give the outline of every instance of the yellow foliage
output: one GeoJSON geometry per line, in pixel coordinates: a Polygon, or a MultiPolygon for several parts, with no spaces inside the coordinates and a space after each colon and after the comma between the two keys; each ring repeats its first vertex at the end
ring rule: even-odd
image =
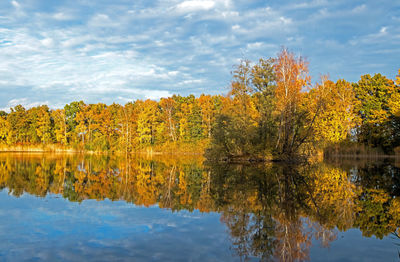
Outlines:
{"type": "Polygon", "coordinates": [[[350,131],[355,125],[357,121],[354,109],[356,102],[355,96],[351,84],[343,80],[339,80],[335,83],[323,77],[321,84],[317,84],[315,88],[310,91],[306,105],[313,113],[311,116],[317,115],[314,124],[314,128],[316,140],[331,143],[337,143],[346,139],[350,133],[350,131]]]}

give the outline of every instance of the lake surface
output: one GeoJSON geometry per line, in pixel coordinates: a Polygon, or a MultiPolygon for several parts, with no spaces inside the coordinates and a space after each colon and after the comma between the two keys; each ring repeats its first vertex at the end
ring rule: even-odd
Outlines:
{"type": "Polygon", "coordinates": [[[270,164],[254,165],[219,165],[203,164],[203,159],[191,157],[167,157],[159,158],[36,154],[0,154],[0,261],[399,261],[400,241],[398,230],[400,222],[400,168],[392,161],[339,161],[296,166],[270,164]]]}

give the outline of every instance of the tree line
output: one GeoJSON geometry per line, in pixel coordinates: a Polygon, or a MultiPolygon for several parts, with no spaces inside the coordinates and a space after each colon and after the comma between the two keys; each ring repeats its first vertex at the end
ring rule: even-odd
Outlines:
{"type": "Polygon", "coordinates": [[[131,152],[155,147],[159,149],[167,146],[202,145],[211,135],[211,128],[216,115],[222,102],[223,96],[202,95],[197,98],[192,95],[185,97],[175,95],[168,98],[162,98],[158,101],[148,100],[138,100],[122,105],[117,104],[107,105],[102,103],[94,104],[86,104],[82,101],[76,101],[66,105],[63,109],[52,110],[46,105],[39,106],[26,109],[21,105],[11,108],[11,113],[1,112],[0,117],[0,138],[3,145],[36,145],[57,144],[62,146],[95,151],[112,151],[131,152]]]}
{"type": "Polygon", "coordinates": [[[227,159],[239,158],[258,159],[267,157],[286,158],[302,154],[313,154],[317,149],[339,148],[346,144],[357,145],[380,149],[387,153],[393,153],[400,144],[400,75],[394,81],[381,74],[363,75],[358,82],[352,83],[342,79],[333,82],[326,76],[322,76],[319,82],[312,84],[308,69],[308,63],[305,59],[290,52],[283,48],[276,58],[262,59],[255,63],[244,60],[233,70],[229,93],[225,95],[174,96],[158,100],[137,100],[124,105],[114,104],[86,104],[82,101],[69,103],[62,109],[51,109],[45,105],[26,109],[20,105],[13,107],[10,113],[0,112],[0,141],[4,146],[23,145],[44,145],[53,144],[85,150],[130,152],[143,150],[174,151],[178,149],[201,152],[208,147],[207,154],[210,158],[227,159]]]}

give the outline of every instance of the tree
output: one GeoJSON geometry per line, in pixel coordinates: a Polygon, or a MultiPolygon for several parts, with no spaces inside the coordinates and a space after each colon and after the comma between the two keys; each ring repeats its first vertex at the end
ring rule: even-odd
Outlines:
{"type": "Polygon", "coordinates": [[[106,128],[106,133],[108,144],[111,150],[114,151],[118,150],[118,139],[121,134],[119,129],[122,122],[119,113],[120,115],[121,109],[124,107],[118,104],[114,103],[109,106],[107,106],[107,111],[108,113],[103,116],[109,119],[108,121],[109,125],[106,128]]]}
{"type": "Polygon", "coordinates": [[[111,141],[111,137],[113,132],[112,127],[112,123],[111,114],[106,105],[102,103],[93,104],[89,105],[88,116],[89,140],[89,145],[92,150],[103,151],[110,149],[111,141]]]}
{"type": "Polygon", "coordinates": [[[260,113],[259,128],[260,141],[263,149],[267,149],[271,148],[276,136],[276,114],[275,110],[276,102],[275,94],[276,88],[276,77],[274,71],[274,65],[275,59],[270,58],[268,59],[260,59],[258,64],[254,65],[251,71],[251,80],[254,91],[255,91],[254,96],[255,104],[258,112],[260,113]]]}
{"type": "Polygon", "coordinates": [[[152,145],[155,143],[156,124],[159,114],[157,102],[149,99],[143,102],[139,102],[140,106],[140,111],[138,116],[137,129],[138,137],[140,144],[145,146],[152,145]]]}
{"type": "Polygon", "coordinates": [[[161,98],[160,102],[159,103],[161,108],[162,118],[163,119],[165,123],[167,123],[168,134],[171,140],[174,142],[177,140],[176,129],[176,122],[175,118],[176,108],[176,103],[174,99],[170,97],[168,98],[161,98]]]}
{"type": "Polygon", "coordinates": [[[79,141],[79,133],[76,129],[78,122],[76,118],[78,113],[79,112],[80,112],[85,105],[83,101],[79,101],[79,102],[76,101],[69,104],[65,105],[64,110],[66,119],[67,127],[67,131],[66,129],[67,135],[67,139],[69,144],[79,141]]]}
{"type": "Polygon", "coordinates": [[[258,141],[258,131],[260,119],[260,115],[256,104],[257,100],[251,95],[256,91],[252,85],[252,68],[249,60],[245,60],[236,66],[233,72],[233,78],[231,84],[231,88],[227,96],[221,99],[222,105],[220,113],[216,117],[215,125],[212,130],[211,148],[208,152],[209,156],[219,155],[218,158],[247,158],[255,154],[259,150],[258,141]]]}
{"type": "Polygon", "coordinates": [[[392,98],[396,98],[399,92],[393,81],[380,74],[376,74],[372,77],[368,75],[362,76],[360,80],[353,85],[356,96],[359,102],[355,109],[361,120],[361,122],[357,129],[358,133],[357,134],[358,141],[372,147],[382,147],[385,151],[389,151],[398,144],[399,136],[395,131],[393,123],[393,111],[389,108],[395,108],[392,98]]]}
{"type": "Polygon", "coordinates": [[[138,144],[137,133],[136,134],[137,127],[137,123],[139,111],[140,110],[139,105],[140,103],[137,102],[135,103],[130,102],[124,105],[126,106],[121,107],[117,114],[118,122],[118,142],[119,148],[127,153],[132,151],[134,147],[138,144]]]}
{"type": "Polygon", "coordinates": [[[7,118],[7,120],[10,126],[9,132],[7,138],[8,145],[9,144],[28,142],[28,138],[29,124],[27,117],[27,113],[25,108],[21,105],[18,105],[13,108],[11,108],[11,111],[7,118]]]}
{"type": "Polygon", "coordinates": [[[66,146],[68,142],[67,137],[67,123],[66,119],[65,110],[63,109],[56,109],[51,112],[51,116],[54,122],[54,129],[55,137],[56,141],[66,146]]]}
{"type": "Polygon", "coordinates": [[[74,113],[76,114],[72,122],[76,122],[77,124],[74,128],[77,135],[77,136],[81,138],[81,142],[84,147],[87,142],[89,136],[90,137],[91,136],[87,134],[91,134],[90,130],[89,129],[90,125],[89,121],[91,121],[89,117],[88,113],[90,109],[88,105],[80,105],[79,107],[79,111],[75,111],[74,113]]]}
{"type": "Polygon", "coordinates": [[[199,107],[198,100],[192,95],[185,97],[177,96],[173,96],[173,98],[176,102],[176,117],[179,129],[178,134],[178,139],[183,142],[187,143],[191,142],[195,142],[202,138],[203,133],[201,123],[202,125],[201,114],[201,108],[199,107]]]}
{"type": "Polygon", "coordinates": [[[276,77],[276,84],[277,86],[275,90],[276,104],[276,108],[279,116],[278,125],[278,137],[276,143],[276,150],[279,155],[287,157],[294,155],[310,134],[308,130],[304,130],[304,123],[306,112],[300,107],[304,97],[303,91],[310,85],[310,77],[308,74],[308,63],[301,57],[297,57],[286,49],[282,49],[274,65],[274,69],[276,77]]]}
{"type": "MultiPolygon", "coordinates": [[[[400,68],[399,70],[399,75],[396,76],[396,90],[391,96],[388,103],[389,108],[391,116],[392,124],[393,127],[394,141],[392,145],[393,148],[398,147],[400,144],[400,68]]],[[[395,149],[396,152],[398,152],[398,149],[395,149]]]]}
{"type": "Polygon", "coordinates": [[[6,140],[8,135],[10,131],[10,127],[9,123],[6,118],[6,116],[0,116],[0,139],[4,141],[6,140]]]}
{"type": "Polygon", "coordinates": [[[351,134],[351,130],[356,126],[356,115],[354,109],[357,102],[355,98],[355,95],[351,84],[344,80],[339,80],[335,83],[327,79],[327,77],[322,77],[322,82],[316,85],[309,93],[307,97],[307,106],[312,113],[310,116],[314,116],[319,109],[319,114],[315,120],[313,131],[315,138],[319,143],[327,145],[341,143],[339,142],[346,140],[351,134]]]}
{"type": "Polygon", "coordinates": [[[37,112],[36,127],[36,131],[37,135],[42,143],[44,144],[50,142],[51,142],[52,136],[52,124],[51,117],[49,109],[47,105],[43,105],[37,108],[37,112]]]}
{"type": "Polygon", "coordinates": [[[216,119],[217,114],[219,114],[222,105],[221,102],[221,96],[216,96],[206,95],[202,94],[198,99],[198,104],[200,108],[201,116],[202,121],[203,137],[210,138],[211,138],[211,130],[216,119]]]}

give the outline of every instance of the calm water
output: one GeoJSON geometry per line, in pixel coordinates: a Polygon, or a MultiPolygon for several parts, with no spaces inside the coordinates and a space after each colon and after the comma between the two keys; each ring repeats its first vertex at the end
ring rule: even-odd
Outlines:
{"type": "Polygon", "coordinates": [[[0,261],[279,261],[399,261],[400,239],[396,236],[400,221],[400,169],[393,163],[376,161],[324,163],[296,167],[270,164],[256,166],[224,165],[202,165],[202,159],[188,158],[165,158],[155,159],[115,157],[11,154],[0,154],[0,261]]]}

